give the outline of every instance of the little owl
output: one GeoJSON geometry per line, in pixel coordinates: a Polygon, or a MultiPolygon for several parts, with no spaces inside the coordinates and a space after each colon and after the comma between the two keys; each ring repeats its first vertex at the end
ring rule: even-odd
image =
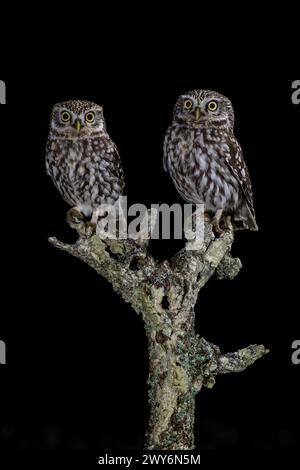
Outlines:
{"type": "Polygon", "coordinates": [[[221,231],[219,223],[223,223],[225,227],[231,227],[243,229],[257,230],[251,184],[248,170],[244,160],[241,148],[234,134],[234,113],[232,105],[229,99],[216,92],[204,90],[195,90],[180,96],[175,106],[172,125],[167,130],[164,143],[164,169],[169,172],[176,188],[180,194],[187,202],[197,204],[204,204],[205,211],[213,215],[214,226],[217,231],[221,231]]]}
{"type": "Polygon", "coordinates": [[[95,224],[101,211],[101,204],[114,204],[122,193],[124,182],[121,163],[117,148],[107,133],[102,107],[94,103],[86,101],[78,101],[74,100],[56,104],[52,109],[50,128],[46,150],[46,169],[64,200],[76,210],[88,217],[92,216],[91,223],[95,224]]]}

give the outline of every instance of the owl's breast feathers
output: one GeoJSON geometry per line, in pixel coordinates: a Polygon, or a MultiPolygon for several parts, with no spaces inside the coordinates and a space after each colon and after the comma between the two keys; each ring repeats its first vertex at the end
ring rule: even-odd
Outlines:
{"type": "Polygon", "coordinates": [[[169,172],[178,191],[187,202],[194,203],[204,203],[207,211],[215,212],[220,209],[229,214],[234,216],[234,220],[243,222],[244,228],[257,229],[253,204],[253,198],[251,184],[248,170],[244,161],[241,148],[233,134],[227,130],[215,128],[199,128],[193,129],[174,123],[167,131],[164,144],[164,169],[169,172]]]}
{"type": "Polygon", "coordinates": [[[114,203],[122,193],[124,182],[123,172],[119,155],[116,146],[109,138],[104,136],[99,138],[77,139],[57,139],[49,137],[47,144],[46,157],[46,166],[47,172],[51,177],[55,185],[62,195],[65,200],[71,205],[78,205],[87,213],[98,207],[104,203],[114,203]]]}

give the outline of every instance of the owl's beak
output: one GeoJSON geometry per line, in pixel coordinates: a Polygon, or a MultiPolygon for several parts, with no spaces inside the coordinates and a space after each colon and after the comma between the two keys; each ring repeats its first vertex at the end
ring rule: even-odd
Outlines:
{"type": "Polygon", "coordinates": [[[75,127],[77,132],[78,132],[80,131],[82,126],[81,121],[77,119],[75,122],[75,127]]]}
{"type": "Polygon", "coordinates": [[[195,111],[195,121],[198,122],[201,116],[201,112],[200,108],[197,107],[195,111]]]}

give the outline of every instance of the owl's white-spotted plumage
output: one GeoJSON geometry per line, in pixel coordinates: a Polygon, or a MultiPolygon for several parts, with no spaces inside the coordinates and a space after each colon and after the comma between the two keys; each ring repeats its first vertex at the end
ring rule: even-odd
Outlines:
{"type": "Polygon", "coordinates": [[[174,109],[173,121],[166,133],[164,144],[164,167],[170,174],[176,188],[182,197],[189,203],[204,204],[206,211],[213,214],[220,221],[230,218],[234,227],[253,230],[257,230],[250,177],[243,156],[241,148],[234,134],[234,113],[232,105],[229,99],[216,92],[205,90],[194,90],[179,97],[174,109]]]}
{"type": "Polygon", "coordinates": [[[91,216],[95,222],[101,210],[101,204],[114,204],[122,193],[124,182],[122,166],[117,148],[107,133],[102,107],[94,103],[87,101],[74,100],[56,104],[52,110],[49,134],[46,149],[46,170],[65,201],[71,206],[75,207],[87,217],[91,216]]]}

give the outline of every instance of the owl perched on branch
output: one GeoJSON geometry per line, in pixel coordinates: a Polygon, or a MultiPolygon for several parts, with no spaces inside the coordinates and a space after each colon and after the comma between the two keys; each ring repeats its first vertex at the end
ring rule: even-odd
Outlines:
{"type": "Polygon", "coordinates": [[[74,100],[56,104],[53,108],[51,116],[50,128],[46,150],[46,169],[64,200],[76,210],[91,218],[91,223],[96,224],[101,210],[101,204],[112,204],[116,202],[121,194],[124,186],[123,172],[117,147],[110,138],[107,132],[102,107],[89,101],[78,101],[74,100]]]}
{"type": "Polygon", "coordinates": [[[244,229],[257,230],[250,177],[243,156],[241,148],[234,134],[234,113],[232,105],[229,99],[216,92],[205,90],[195,90],[180,96],[175,106],[172,125],[167,130],[164,143],[164,169],[169,172],[176,188],[182,197],[189,203],[204,204],[205,211],[213,215],[213,221],[216,231],[221,232],[222,228],[230,227],[244,229]]]}

